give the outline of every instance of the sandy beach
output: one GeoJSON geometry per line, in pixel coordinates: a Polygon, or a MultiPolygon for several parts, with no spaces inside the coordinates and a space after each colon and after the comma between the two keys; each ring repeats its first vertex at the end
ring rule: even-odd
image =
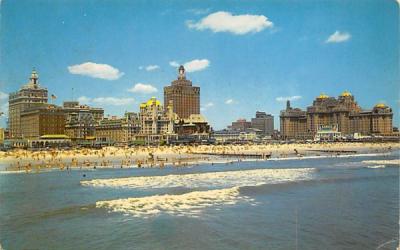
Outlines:
{"type": "Polygon", "coordinates": [[[128,148],[108,147],[101,149],[81,149],[41,151],[17,150],[6,152],[0,152],[0,164],[3,171],[16,171],[37,172],[49,169],[55,169],[66,170],[74,168],[117,168],[140,167],[163,167],[169,165],[178,166],[183,166],[194,165],[204,163],[210,163],[215,164],[236,161],[289,159],[307,157],[335,157],[359,154],[381,154],[400,149],[400,143],[321,143],[317,144],[277,144],[255,145],[215,145],[181,146],[137,147],[128,148]],[[256,155],[260,156],[256,158],[247,157],[249,155],[256,155]]]}

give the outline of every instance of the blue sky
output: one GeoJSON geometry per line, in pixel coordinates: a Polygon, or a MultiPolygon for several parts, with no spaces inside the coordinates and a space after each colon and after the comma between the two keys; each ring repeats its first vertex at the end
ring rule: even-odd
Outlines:
{"type": "MultiPolygon", "coordinates": [[[[337,97],[343,90],[349,90],[363,108],[368,109],[380,101],[392,107],[395,113],[395,124],[399,124],[399,10],[396,1],[244,1],[47,1],[1,0],[0,8],[0,106],[6,110],[7,93],[15,91],[26,82],[33,67],[38,70],[41,84],[58,97],[55,103],[61,104],[63,100],[71,100],[74,87],[73,97],[93,106],[105,107],[106,114],[121,115],[126,111],[138,111],[139,103],[153,96],[163,99],[163,88],[176,78],[176,64],[186,64],[188,71],[187,76],[196,85],[201,87],[201,100],[202,112],[214,128],[221,129],[240,117],[251,119],[257,110],[275,114],[275,127],[279,125],[279,111],[285,107],[285,99],[292,97],[292,106],[306,108],[321,92],[337,97]]],[[[5,126],[5,116],[0,119],[0,126],[5,126]]]]}

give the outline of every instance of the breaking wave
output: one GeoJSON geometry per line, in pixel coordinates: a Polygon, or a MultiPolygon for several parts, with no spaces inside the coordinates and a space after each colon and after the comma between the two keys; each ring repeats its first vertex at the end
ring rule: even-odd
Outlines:
{"type": "Polygon", "coordinates": [[[252,202],[255,204],[254,200],[246,196],[240,195],[238,186],[232,188],[203,191],[199,191],[191,192],[179,195],[157,195],[144,197],[120,199],[107,201],[100,201],[96,202],[96,207],[108,209],[113,212],[118,212],[135,217],[147,218],[158,215],[163,213],[166,214],[178,216],[183,216],[198,217],[202,212],[206,208],[225,205],[234,205],[241,201],[252,202]]]}
{"type": "Polygon", "coordinates": [[[400,159],[395,159],[391,160],[369,160],[363,161],[363,163],[370,164],[380,164],[391,165],[395,165],[400,166],[400,159]]]}
{"type": "Polygon", "coordinates": [[[372,169],[385,168],[385,165],[374,165],[372,166],[368,166],[366,167],[372,169]]]}
{"type": "Polygon", "coordinates": [[[160,176],[147,176],[122,178],[104,179],[97,179],[85,181],[80,181],[83,186],[106,187],[142,188],[169,188],[178,187],[201,188],[207,188],[211,186],[221,188],[247,186],[256,186],[266,184],[271,184],[303,180],[307,180],[311,178],[311,174],[316,169],[312,168],[299,168],[295,169],[264,169],[246,170],[234,171],[216,172],[160,176]]]}
{"type": "Polygon", "coordinates": [[[364,157],[383,156],[388,156],[391,154],[389,153],[359,153],[357,154],[344,154],[336,155],[338,154],[321,155],[301,156],[290,157],[280,158],[270,158],[266,161],[277,161],[296,160],[303,160],[312,159],[341,158],[349,158],[364,157]]]}

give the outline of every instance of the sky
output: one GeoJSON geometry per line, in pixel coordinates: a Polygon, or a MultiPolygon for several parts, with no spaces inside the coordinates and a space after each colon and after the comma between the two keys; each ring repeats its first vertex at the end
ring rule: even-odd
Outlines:
{"type": "Polygon", "coordinates": [[[227,1],[203,0],[199,1],[121,0],[110,1],[46,0],[0,0],[0,110],[6,113],[0,119],[0,126],[6,126],[8,93],[16,91],[27,82],[33,67],[39,72],[39,83],[58,98],[53,103],[61,105],[64,100],[76,100],[95,107],[104,107],[106,115],[122,115],[126,111],[138,111],[140,103],[154,96],[163,101],[163,88],[177,78],[177,68],[181,63],[186,67],[187,78],[201,88],[201,111],[214,129],[222,129],[238,118],[252,119],[259,110],[275,115],[275,127],[279,129],[279,111],[285,108],[286,100],[290,98],[293,107],[307,108],[320,93],[338,97],[344,90],[350,91],[363,109],[371,109],[376,103],[385,103],[394,109],[394,126],[399,125],[399,90],[400,78],[399,55],[399,10],[397,1],[382,0],[292,1],[281,0],[227,1]]]}

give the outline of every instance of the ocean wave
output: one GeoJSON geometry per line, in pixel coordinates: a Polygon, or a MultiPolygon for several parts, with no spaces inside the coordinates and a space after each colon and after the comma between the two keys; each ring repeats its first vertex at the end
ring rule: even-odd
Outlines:
{"type": "Polygon", "coordinates": [[[387,166],[383,165],[374,165],[372,166],[367,166],[367,168],[373,169],[384,168],[387,166]]]}
{"type": "Polygon", "coordinates": [[[329,155],[322,155],[316,156],[318,155],[308,156],[298,156],[294,157],[276,158],[270,158],[266,161],[278,161],[293,160],[297,160],[316,159],[335,158],[343,158],[362,157],[381,156],[387,156],[391,154],[389,153],[366,153],[364,154],[353,154],[329,155]]]}
{"type": "Polygon", "coordinates": [[[400,166],[400,159],[394,159],[390,160],[369,160],[363,161],[363,163],[368,164],[378,164],[391,165],[395,165],[400,166]]]}
{"type": "Polygon", "coordinates": [[[19,174],[30,173],[25,170],[3,170],[5,171],[0,171],[0,175],[15,174],[19,174]]]}
{"type": "Polygon", "coordinates": [[[98,169],[90,168],[85,168],[73,167],[69,169],[70,170],[64,169],[62,170],[58,168],[42,169],[19,170],[8,170],[0,171],[0,175],[20,174],[37,174],[54,172],[65,171],[65,172],[70,171],[83,171],[81,172],[90,171],[95,171],[98,169]]]}
{"type": "Polygon", "coordinates": [[[256,186],[266,184],[271,184],[311,179],[311,174],[316,170],[313,168],[298,168],[296,169],[263,169],[245,170],[218,172],[199,173],[191,174],[156,176],[146,176],[108,179],[96,179],[85,181],[81,181],[81,185],[99,187],[114,187],[137,188],[161,188],[184,187],[194,188],[223,187],[221,188],[240,186],[256,186]]]}
{"type": "Polygon", "coordinates": [[[161,214],[167,214],[177,216],[181,216],[198,217],[205,208],[216,207],[218,211],[220,206],[230,205],[234,205],[240,202],[245,202],[254,205],[256,204],[254,200],[246,196],[240,195],[239,187],[232,187],[232,188],[202,191],[196,191],[178,195],[169,195],[171,194],[149,196],[145,197],[121,199],[105,201],[96,201],[96,208],[106,208],[113,212],[118,212],[135,217],[149,218],[161,214]]]}

